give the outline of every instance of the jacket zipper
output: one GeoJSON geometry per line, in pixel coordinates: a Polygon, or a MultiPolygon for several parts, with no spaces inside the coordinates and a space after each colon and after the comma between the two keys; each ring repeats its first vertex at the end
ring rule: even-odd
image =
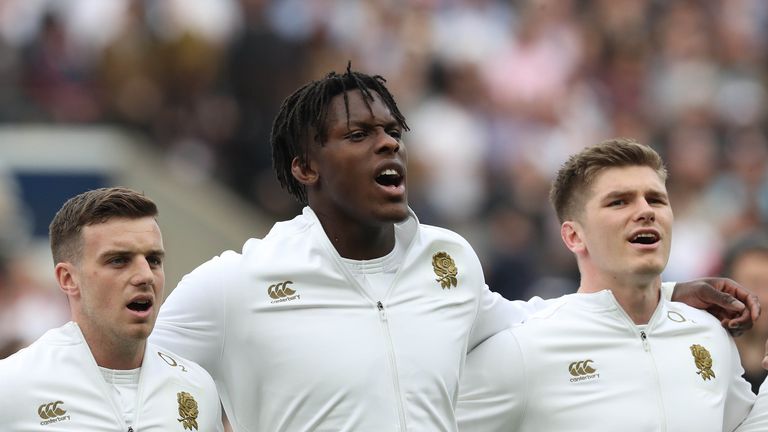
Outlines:
{"type": "Polygon", "coordinates": [[[650,350],[649,344],[648,344],[647,340],[647,336],[645,332],[646,331],[640,331],[640,336],[642,341],[643,347],[646,352],[649,352],[650,350]]]}
{"type": "MultiPolygon", "coordinates": [[[[625,321],[629,326],[632,332],[640,337],[643,350],[647,353],[649,361],[653,370],[654,379],[658,397],[657,408],[659,410],[661,421],[660,420],[661,432],[667,431],[667,418],[665,409],[662,402],[661,387],[657,365],[648,340],[648,336],[645,330],[639,330],[637,326],[621,307],[611,292],[611,297],[616,307],[619,314],[624,317],[625,321]]],[[[653,313],[646,326],[649,330],[658,320],[658,316],[661,312],[663,305],[659,303],[653,313]]]]}
{"type": "Polygon", "coordinates": [[[667,430],[666,418],[667,420],[664,404],[663,406],[662,400],[661,383],[660,385],[658,370],[655,359],[652,353],[651,354],[650,346],[648,342],[648,337],[645,331],[640,331],[640,336],[644,349],[650,357],[649,359],[651,363],[653,368],[655,381],[657,392],[658,408],[662,414],[661,418],[662,418],[661,424],[660,424],[662,432],[667,430]]]}
{"type": "Polygon", "coordinates": [[[387,352],[393,375],[393,381],[396,399],[397,397],[396,405],[400,426],[400,431],[406,431],[406,422],[404,414],[404,408],[402,402],[402,398],[396,361],[394,354],[394,349],[388,324],[388,320],[384,306],[381,301],[377,301],[376,306],[379,313],[379,317],[385,332],[385,336],[387,345],[387,352]]]}

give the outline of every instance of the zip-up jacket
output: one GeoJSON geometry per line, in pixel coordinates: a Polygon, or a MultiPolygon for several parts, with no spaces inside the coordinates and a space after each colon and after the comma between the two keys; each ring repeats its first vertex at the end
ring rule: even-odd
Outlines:
{"type": "Polygon", "coordinates": [[[758,395],[754,405],[746,420],[735,430],[738,432],[763,432],[768,431],[768,380],[765,380],[760,387],[758,395]]]}
{"type": "Polygon", "coordinates": [[[301,215],[288,222],[278,222],[264,238],[247,240],[241,253],[226,251],[185,276],[163,305],[151,340],[201,364],[213,375],[230,422],[237,431],[430,431],[456,431],[454,411],[460,376],[468,350],[545,304],[540,299],[530,302],[508,302],[486,287],[480,263],[471,246],[455,232],[420,224],[412,212],[407,220],[395,226],[397,240],[407,250],[391,285],[383,296],[367,291],[353,277],[330,242],[314,212],[306,207],[301,215]]]}
{"type": "Polygon", "coordinates": [[[596,293],[566,295],[530,317],[527,322],[500,333],[485,342],[468,356],[457,413],[461,431],[516,431],[520,432],[569,431],[613,432],[618,431],[668,432],[687,431],[733,431],[749,412],[755,397],[748,384],[741,376],[743,372],[735,344],[716,318],[706,312],[662,298],[647,325],[636,326],[620,306],[609,290],[596,293]]]}
{"type": "Polygon", "coordinates": [[[220,405],[214,382],[208,373],[199,366],[169,351],[147,343],[140,373],[134,418],[127,427],[122,407],[118,406],[112,396],[113,391],[104,379],[78,326],[72,321],[63,326],[49,331],[28,347],[0,362],[0,432],[114,431],[145,432],[223,431],[220,405]]]}

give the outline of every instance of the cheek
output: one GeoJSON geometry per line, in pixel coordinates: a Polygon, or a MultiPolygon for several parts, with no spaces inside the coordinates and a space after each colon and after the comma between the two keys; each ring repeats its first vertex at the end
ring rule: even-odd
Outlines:
{"type": "Polygon", "coordinates": [[[165,281],[164,275],[161,274],[156,276],[154,287],[154,290],[157,295],[161,295],[164,291],[165,281]]]}
{"type": "Polygon", "coordinates": [[[662,225],[668,230],[671,230],[672,225],[674,221],[674,216],[671,208],[667,207],[662,211],[657,213],[657,221],[662,225]]]}
{"type": "Polygon", "coordinates": [[[95,274],[94,277],[91,277],[88,283],[87,289],[91,298],[91,303],[106,306],[113,305],[120,302],[120,292],[115,288],[118,286],[116,282],[113,278],[106,278],[95,274]]]}

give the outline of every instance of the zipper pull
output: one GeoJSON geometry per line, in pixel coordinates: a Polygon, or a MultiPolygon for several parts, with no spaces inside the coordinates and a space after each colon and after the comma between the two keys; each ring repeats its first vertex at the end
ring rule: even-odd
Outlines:
{"type": "Polygon", "coordinates": [[[378,301],[376,305],[377,308],[379,312],[380,318],[382,321],[386,321],[387,320],[386,315],[384,310],[384,306],[381,301],[378,301]]]}
{"type": "Polygon", "coordinates": [[[127,431],[128,432],[134,432],[134,429],[131,427],[129,427],[127,431]]]}
{"type": "Polygon", "coordinates": [[[647,341],[647,336],[645,332],[646,331],[640,331],[641,340],[642,340],[643,347],[646,352],[650,350],[650,348],[647,341]]]}

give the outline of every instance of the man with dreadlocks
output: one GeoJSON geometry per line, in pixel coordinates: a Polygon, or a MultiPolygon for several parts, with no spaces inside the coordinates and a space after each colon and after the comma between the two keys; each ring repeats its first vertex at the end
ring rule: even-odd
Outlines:
{"type": "MultiPolygon", "coordinates": [[[[206,367],[217,383],[223,404],[235,430],[271,431],[456,431],[454,408],[458,393],[458,384],[467,351],[537,308],[544,300],[508,302],[485,287],[480,262],[469,244],[454,232],[421,224],[408,206],[406,186],[406,151],[402,138],[409,127],[382,79],[349,70],[342,74],[331,73],[323,79],[306,84],[285,100],[273,126],[271,139],[274,166],[281,184],[307,207],[293,220],[277,223],[263,239],[248,239],[241,253],[227,251],[197,268],[183,279],[162,307],[152,340],[206,367]]],[[[740,310],[723,295],[725,308],[740,310]]],[[[749,310],[739,322],[749,321],[749,310]]]]}

